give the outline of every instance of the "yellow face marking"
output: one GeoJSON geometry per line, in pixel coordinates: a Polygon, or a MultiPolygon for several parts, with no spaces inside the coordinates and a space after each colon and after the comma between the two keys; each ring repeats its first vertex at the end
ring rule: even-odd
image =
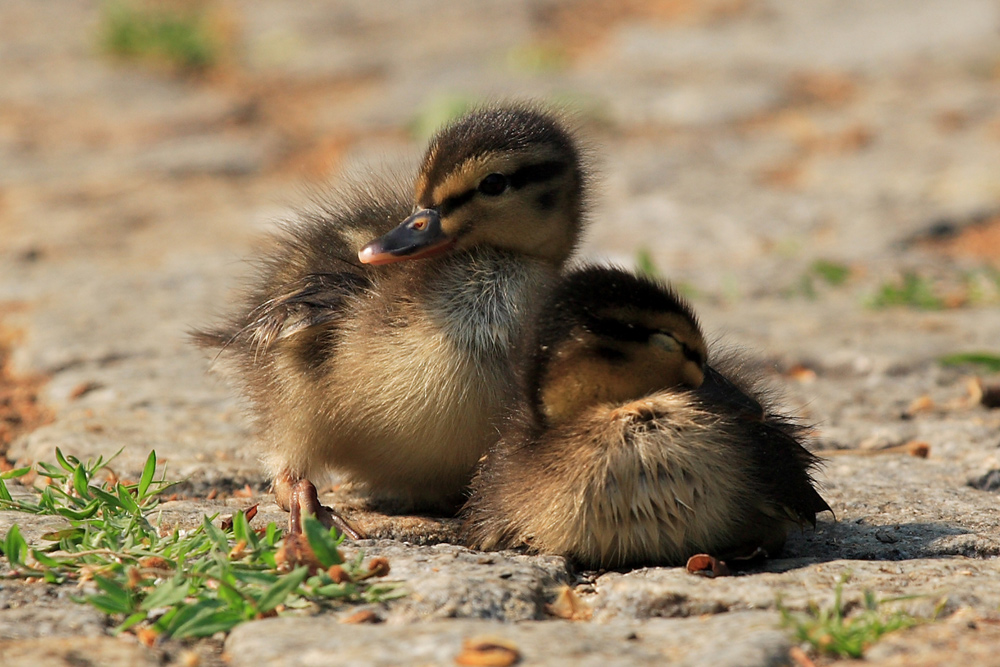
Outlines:
{"type": "MultiPolygon", "coordinates": [[[[415,201],[419,202],[428,185],[427,178],[427,170],[421,169],[418,175],[415,185],[415,201]]],[[[436,161],[438,151],[438,147],[435,143],[430,149],[424,160],[424,165],[429,165],[436,161]]]]}
{"type": "MultiPolygon", "coordinates": [[[[551,357],[540,388],[541,411],[554,423],[577,414],[584,408],[601,403],[616,403],[637,400],[654,392],[676,387],[698,388],[704,380],[702,365],[686,357],[678,342],[668,334],[674,331],[665,329],[668,333],[653,334],[664,339],[663,347],[655,341],[615,341],[594,335],[578,327],[560,344],[551,357]],[[610,358],[597,352],[601,348],[611,348],[620,354],[622,358],[610,358]]],[[[690,322],[685,318],[677,315],[680,322],[690,322]]]]}
{"type": "Polygon", "coordinates": [[[484,159],[473,159],[465,162],[446,176],[444,180],[434,187],[431,196],[433,205],[439,205],[449,197],[462,194],[467,191],[476,187],[483,177],[492,172],[488,171],[489,162],[484,159]]]}
{"type": "MultiPolygon", "coordinates": [[[[578,226],[576,200],[567,190],[574,190],[580,185],[570,172],[546,182],[543,186],[557,191],[556,201],[567,202],[567,206],[550,209],[539,208],[537,201],[539,189],[532,187],[516,188],[500,197],[479,196],[475,191],[486,175],[499,173],[509,177],[521,168],[550,161],[565,160],[566,156],[551,146],[543,145],[516,151],[500,151],[473,157],[455,165],[435,182],[428,182],[423,174],[417,181],[418,206],[437,209],[450,198],[473,192],[473,196],[459,209],[442,211],[441,226],[443,234],[454,237],[462,235],[455,248],[463,249],[479,245],[485,245],[542,259],[556,265],[564,261],[573,247],[578,226]]],[[[428,159],[424,173],[440,173],[428,159]]]]}
{"type": "Polygon", "coordinates": [[[680,312],[654,313],[646,311],[633,307],[612,307],[600,310],[600,316],[626,323],[631,322],[646,328],[667,333],[679,343],[683,343],[691,350],[700,354],[703,359],[707,359],[707,347],[702,334],[696,322],[680,312]]]}

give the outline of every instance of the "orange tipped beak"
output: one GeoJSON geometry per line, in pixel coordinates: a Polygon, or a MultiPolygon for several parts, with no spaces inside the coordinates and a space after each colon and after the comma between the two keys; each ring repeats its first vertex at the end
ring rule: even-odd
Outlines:
{"type": "Polygon", "coordinates": [[[446,252],[454,245],[455,239],[447,235],[441,227],[440,215],[436,209],[421,209],[403,221],[400,225],[381,237],[370,242],[361,249],[358,254],[359,259],[363,264],[378,265],[426,257],[446,252]]]}

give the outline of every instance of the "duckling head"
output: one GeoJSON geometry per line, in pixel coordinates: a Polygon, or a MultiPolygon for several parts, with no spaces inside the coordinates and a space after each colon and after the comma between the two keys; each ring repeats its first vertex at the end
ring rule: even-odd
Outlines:
{"type": "Polygon", "coordinates": [[[482,109],[468,114],[440,131],[432,140],[415,183],[415,212],[389,233],[367,244],[359,253],[361,263],[384,264],[483,245],[541,259],[558,266],[566,260],[578,241],[583,219],[585,177],[579,150],[573,137],[557,116],[528,106],[507,106],[482,109]]]}
{"type": "Polygon", "coordinates": [[[556,424],[595,404],[628,402],[670,387],[697,389],[705,379],[706,345],[698,323],[690,307],[667,285],[614,268],[588,267],[573,271],[562,280],[543,310],[538,329],[534,358],[528,374],[528,384],[533,400],[536,417],[546,424],[556,424]]]}

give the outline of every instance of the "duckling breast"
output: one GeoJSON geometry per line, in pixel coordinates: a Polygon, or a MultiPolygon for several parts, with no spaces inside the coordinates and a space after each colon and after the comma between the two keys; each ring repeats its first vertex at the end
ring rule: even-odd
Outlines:
{"type": "Polygon", "coordinates": [[[536,551],[567,555],[590,567],[614,567],[638,564],[681,564],[695,552],[721,553],[741,538],[741,527],[754,521],[756,487],[746,472],[751,462],[745,451],[735,442],[724,418],[703,409],[687,392],[665,392],[625,405],[596,405],[569,423],[552,427],[539,436],[525,432],[507,437],[490,456],[473,485],[467,523],[473,542],[493,548],[526,544],[536,551]]]}
{"type": "Polygon", "coordinates": [[[592,456],[592,470],[581,506],[580,523],[584,533],[583,556],[604,563],[626,564],[638,562],[680,564],[695,551],[713,552],[730,539],[735,527],[746,520],[746,499],[752,495],[752,483],[744,473],[750,461],[739,447],[733,447],[722,420],[703,410],[684,393],[664,393],[609,411],[600,417],[610,420],[607,447],[592,456]]]}
{"type": "Polygon", "coordinates": [[[480,457],[497,438],[501,412],[515,391],[516,382],[511,358],[524,339],[527,322],[554,276],[554,271],[541,261],[519,260],[495,251],[476,250],[430,261],[417,271],[398,272],[375,284],[370,292],[357,297],[355,317],[341,325],[337,350],[322,375],[329,380],[323,391],[323,419],[311,421],[316,430],[304,437],[317,444],[309,450],[309,458],[340,469],[377,492],[431,499],[460,493],[480,457]]]}
{"type": "Polygon", "coordinates": [[[447,257],[435,267],[435,281],[441,287],[429,293],[427,300],[427,317],[431,325],[444,333],[452,343],[470,355],[506,358],[523,343],[528,325],[533,319],[541,300],[551,288],[556,278],[556,271],[546,262],[486,247],[479,247],[447,257]]]}

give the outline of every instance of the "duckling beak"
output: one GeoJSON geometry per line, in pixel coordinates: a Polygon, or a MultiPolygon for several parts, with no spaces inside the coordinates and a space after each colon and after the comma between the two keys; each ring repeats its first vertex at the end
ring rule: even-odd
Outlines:
{"type": "Polygon", "coordinates": [[[378,265],[426,257],[446,251],[455,243],[455,239],[446,234],[442,228],[440,214],[436,209],[429,208],[419,210],[403,221],[400,225],[381,237],[370,242],[361,249],[358,254],[359,260],[364,264],[378,265]]]}

